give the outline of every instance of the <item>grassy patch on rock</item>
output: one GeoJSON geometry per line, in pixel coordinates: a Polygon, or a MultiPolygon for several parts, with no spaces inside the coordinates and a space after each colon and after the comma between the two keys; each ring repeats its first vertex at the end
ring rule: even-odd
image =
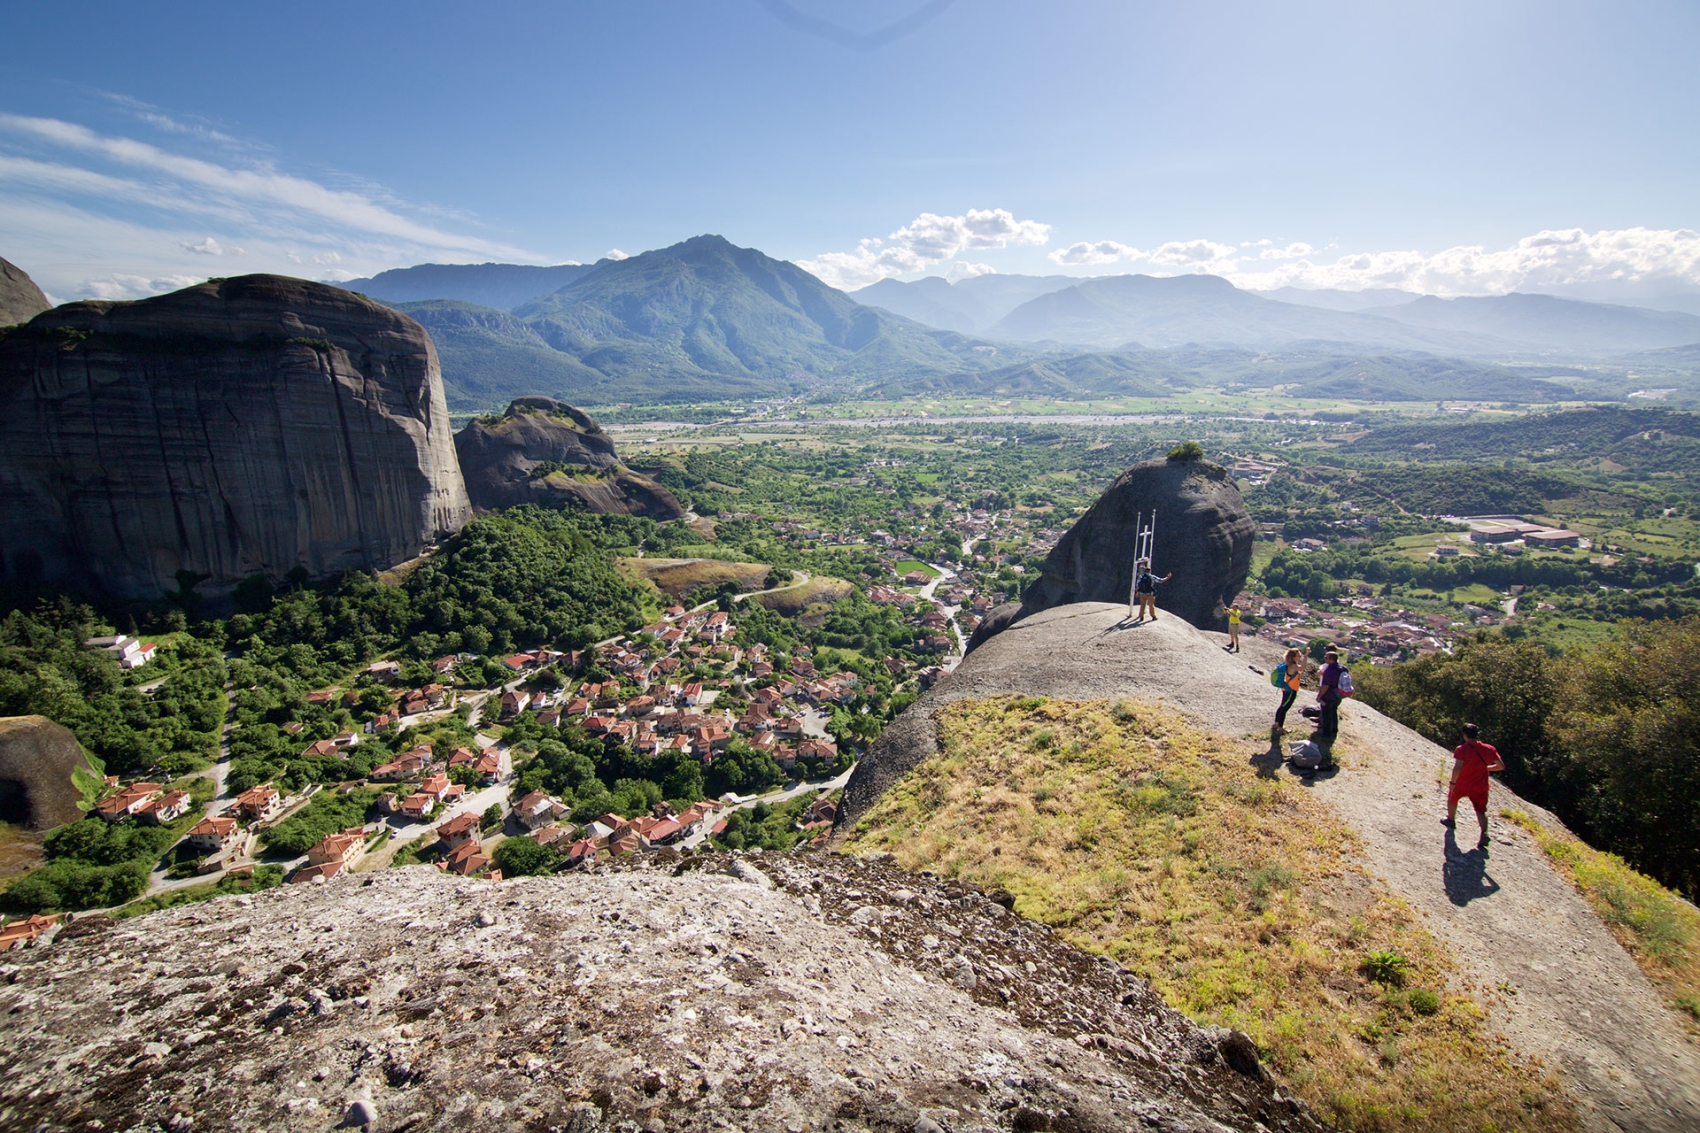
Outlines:
{"type": "Polygon", "coordinates": [[[1509,809],[1500,811],[1501,816],[1531,833],[1557,871],[1569,879],[1653,982],[1683,1014],[1692,1034],[1700,1034],[1700,918],[1700,912],[1674,893],[1632,868],[1619,856],[1594,849],[1574,837],[1552,831],[1523,812],[1509,809]]]}
{"type": "Polygon", "coordinates": [[[1072,702],[1007,696],[950,705],[937,713],[941,750],[888,792],[850,834],[849,851],[890,850],[901,864],[1012,891],[1018,913],[1047,923],[1082,949],[1109,954],[1150,980],[1171,1004],[1199,1021],[1244,1029],[1260,1045],[1273,1069],[1329,1121],[1356,1130],[1574,1129],[1576,1120],[1556,1081],[1489,1032],[1481,1004],[1457,990],[1452,958],[1406,906],[1350,860],[1358,839],[1322,802],[1250,764],[1241,744],[1199,733],[1163,709],[1132,702],[1072,702]]]}

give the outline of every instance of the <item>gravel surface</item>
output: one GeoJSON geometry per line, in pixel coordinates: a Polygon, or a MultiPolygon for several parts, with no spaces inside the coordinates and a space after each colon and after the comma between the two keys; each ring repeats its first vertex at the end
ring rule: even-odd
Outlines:
{"type": "MultiPolygon", "coordinates": [[[[1424,916],[1424,924],[1453,947],[1464,976],[1494,1009],[1493,1020],[1521,1050],[1562,1069],[1590,1128],[1659,1131],[1700,1130],[1700,1053],[1683,1024],[1570,883],[1554,871],[1529,834],[1495,818],[1488,852],[1461,849],[1440,824],[1446,797],[1438,774],[1450,765],[1450,753],[1360,703],[1343,705],[1338,773],[1301,779],[1363,836],[1367,866],[1424,916]]],[[[1239,655],[1225,653],[1226,635],[1199,631],[1175,616],[1133,625],[1122,605],[1081,604],[1056,608],[1019,621],[979,647],[886,731],[846,785],[845,830],[879,795],[935,749],[934,711],[951,702],[1014,692],[1080,700],[1127,697],[1164,704],[1208,730],[1245,738],[1247,759],[1273,775],[1291,775],[1267,735],[1278,698],[1267,677],[1283,650],[1271,642],[1247,638],[1239,655]]],[[[1514,806],[1558,830],[1556,818],[1495,784],[1489,814],[1514,806]]],[[[1289,716],[1290,736],[1305,734],[1298,708],[1314,697],[1306,692],[1289,716]]],[[[1473,845],[1474,820],[1465,809],[1466,845],[1473,845]]]]}
{"type": "Polygon", "coordinates": [[[1245,1035],[1194,1026],[1117,965],[1089,957],[1007,910],[1009,897],[907,873],[886,862],[825,854],[678,856],[638,855],[617,871],[496,882],[459,880],[425,866],[220,900],[120,922],[82,917],[52,943],[0,968],[0,1127],[9,1129],[324,1130],[343,1123],[383,1130],[871,1130],[1317,1130],[1322,1126],[1270,1082],[1245,1035]]]}

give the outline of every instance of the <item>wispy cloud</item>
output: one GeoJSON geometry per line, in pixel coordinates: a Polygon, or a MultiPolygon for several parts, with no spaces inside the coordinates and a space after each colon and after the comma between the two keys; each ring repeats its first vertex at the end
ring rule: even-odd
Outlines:
{"type": "Polygon", "coordinates": [[[545,257],[477,233],[463,216],[409,205],[381,187],[358,182],[337,186],[277,168],[267,153],[208,126],[183,122],[136,100],[108,96],[134,119],[156,131],[153,140],[103,133],[66,120],[0,113],[0,199],[0,238],[8,249],[44,248],[44,257],[24,265],[58,295],[128,297],[197,278],[207,257],[242,261],[220,270],[301,272],[297,265],[335,268],[306,274],[342,279],[422,259],[540,261],[545,257]],[[96,242],[92,232],[119,226],[127,237],[118,248],[96,242]],[[6,220],[24,213],[47,228],[20,230],[6,220]]]}
{"type": "Polygon", "coordinates": [[[1700,286],[1700,233],[1690,230],[1631,228],[1590,232],[1581,229],[1549,230],[1521,239],[1512,247],[1494,250],[1478,245],[1454,247],[1435,253],[1406,250],[1351,253],[1324,262],[1313,244],[1262,239],[1236,245],[1204,239],[1169,241],[1147,251],[1112,240],[1077,242],[1049,253],[1048,259],[1061,266],[1099,266],[1120,263],[1159,274],[1204,273],[1224,276],[1242,287],[1263,290],[1284,286],[1343,289],[1396,288],[1443,296],[1501,294],[1517,290],[1553,290],[1590,284],[1664,282],[1686,287],[1700,286]]]}
{"type": "Polygon", "coordinates": [[[1036,221],[1016,219],[1008,209],[970,209],[960,216],[924,213],[886,238],[864,238],[853,252],[826,253],[797,263],[830,285],[844,289],[859,288],[889,277],[918,273],[969,251],[998,249],[1016,245],[1042,245],[1049,241],[1051,225],[1036,221]]]}

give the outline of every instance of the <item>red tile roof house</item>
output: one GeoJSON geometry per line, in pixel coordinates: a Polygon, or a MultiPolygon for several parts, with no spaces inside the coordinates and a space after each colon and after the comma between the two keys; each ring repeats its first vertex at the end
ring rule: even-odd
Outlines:
{"type": "Polygon", "coordinates": [[[802,739],[798,746],[798,756],[802,758],[817,759],[836,759],[838,752],[837,745],[832,742],[813,737],[802,739]]]}
{"type": "Polygon", "coordinates": [[[301,753],[303,757],[338,755],[346,758],[345,754],[333,740],[321,740],[308,745],[301,753]]]}
{"type": "Polygon", "coordinates": [[[137,813],[163,790],[163,785],[155,783],[142,782],[132,784],[96,805],[96,813],[111,823],[137,813]]]}
{"type": "Polygon", "coordinates": [[[317,880],[328,881],[340,876],[348,870],[348,865],[339,859],[322,863],[305,865],[295,871],[289,878],[289,883],[310,883],[317,880]]]}
{"type": "Polygon", "coordinates": [[[527,836],[540,845],[545,846],[555,846],[564,841],[571,843],[574,833],[572,828],[554,824],[530,832],[527,836]]]}
{"type": "Polygon", "coordinates": [[[0,927],[0,952],[5,952],[35,940],[41,936],[50,928],[59,922],[59,914],[49,916],[33,915],[26,918],[12,921],[0,927]]]}
{"type": "Polygon", "coordinates": [[[436,801],[443,801],[451,785],[446,775],[441,773],[433,773],[424,778],[419,789],[420,793],[430,795],[436,801]]]}
{"type": "Polygon", "coordinates": [[[462,747],[453,750],[447,764],[449,771],[464,766],[475,766],[481,758],[481,753],[469,748],[462,747]]]}
{"type": "Polygon", "coordinates": [[[519,672],[527,670],[535,664],[536,658],[533,654],[523,653],[504,658],[502,664],[512,672],[519,672]]]}
{"type": "Polygon", "coordinates": [[[485,785],[493,785],[498,781],[500,764],[497,756],[487,752],[480,756],[473,766],[481,781],[485,785]]]}
{"type": "Polygon", "coordinates": [[[430,667],[434,673],[441,675],[453,672],[458,664],[458,658],[452,655],[448,655],[437,659],[430,662],[430,667]]]}
{"type": "Polygon", "coordinates": [[[490,858],[482,853],[480,844],[474,839],[462,843],[450,851],[441,864],[448,872],[463,876],[471,876],[489,865],[490,858]]]}
{"type": "Polygon", "coordinates": [[[566,807],[541,792],[532,792],[521,799],[513,808],[513,813],[517,820],[529,830],[533,830],[549,824],[566,811],[566,807]]]}
{"type": "Polygon", "coordinates": [[[584,718],[590,714],[592,706],[590,701],[583,697],[567,700],[564,710],[566,715],[584,718]]]}
{"type": "Polygon", "coordinates": [[[415,793],[401,800],[400,809],[405,816],[416,821],[421,821],[429,817],[437,805],[437,801],[432,795],[421,793],[415,793]]]}
{"type": "Polygon", "coordinates": [[[480,823],[479,817],[469,812],[462,812],[436,827],[436,832],[450,850],[469,840],[476,841],[480,823]]]}
{"type": "Polygon", "coordinates": [[[173,791],[160,796],[144,804],[142,808],[135,812],[135,818],[140,823],[152,825],[161,825],[172,821],[189,811],[191,799],[187,792],[173,791]]]}
{"type": "Polygon", "coordinates": [[[308,851],[307,859],[309,865],[321,865],[335,861],[351,867],[364,857],[366,833],[362,826],[348,827],[339,833],[328,835],[308,851]]]}
{"type": "Polygon", "coordinates": [[[502,717],[512,717],[525,710],[531,702],[531,694],[524,690],[514,690],[503,694],[500,701],[502,717]]]}
{"type": "Polygon", "coordinates": [[[686,831],[684,826],[676,819],[669,818],[658,821],[644,832],[644,837],[650,845],[664,845],[672,843],[685,835],[686,831]]]}
{"type": "Polygon", "coordinates": [[[214,816],[203,819],[188,831],[185,841],[191,848],[203,851],[210,855],[220,854],[231,848],[242,840],[242,833],[238,830],[236,819],[225,816],[214,816]]]}

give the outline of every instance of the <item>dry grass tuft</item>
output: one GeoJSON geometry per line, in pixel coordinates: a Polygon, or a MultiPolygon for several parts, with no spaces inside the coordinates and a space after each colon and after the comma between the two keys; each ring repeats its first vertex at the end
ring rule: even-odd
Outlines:
{"type": "Polygon", "coordinates": [[[1700,1037],[1700,911],[1651,878],[1639,873],[1618,856],[1597,850],[1569,835],[1554,832],[1521,811],[1506,809],[1500,815],[1530,832],[1558,871],[1568,878],[1599,915],[1607,927],[1678,1010],[1688,1025],[1690,1037],[1700,1037]]]}
{"type": "Polygon", "coordinates": [[[1198,733],[1164,710],[1143,704],[1000,697],[951,705],[937,714],[942,749],[887,793],[851,834],[850,851],[891,850],[902,865],[1011,889],[1019,913],[1049,923],[1080,948],[1109,954],[1149,978],[1171,1003],[1199,1021],[1244,1029],[1259,1043],[1274,1070],[1327,1120],[1355,1130],[1555,1130],[1576,1128],[1575,1116],[1554,1079],[1489,1033],[1482,1004],[1452,988],[1452,957],[1403,904],[1351,861],[1357,837],[1321,803],[1287,781],[1262,775],[1238,744],[1198,733]]]}

